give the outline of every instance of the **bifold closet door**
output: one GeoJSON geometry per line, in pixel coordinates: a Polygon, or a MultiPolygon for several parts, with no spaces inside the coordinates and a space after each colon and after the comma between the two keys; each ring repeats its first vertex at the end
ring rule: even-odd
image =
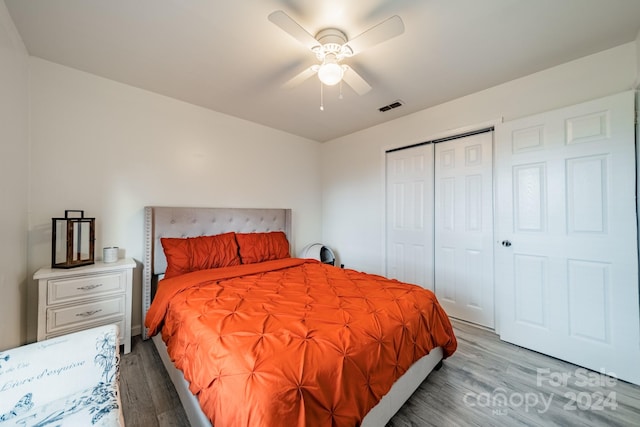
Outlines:
{"type": "Polygon", "coordinates": [[[433,183],[434,178],[433,165],[433,144],[428,144],[386,153],[386,266],[387,276],[406,282],[417,284],[433,291],[433,214],[434,206],[433,183]]]}
{"type": "Polygon", "coordinates": [[[493,200],[492,155],[493,131],[478,134],[435,144],[435,292],[442,306],[450,316],[491,328],[494,328],[493,226],[493,200]]]}
{"type": "Polygon", "coordinates": [[[499,297],[500,335],[502,339],[597,371],[601,371],[640,385],[640,331],[636,205],[636,178],[634,120],[634,92],[620,94],[506,123],[497,128],[497,240],[505,243],[496,247],[496,283],[499,297]]]}

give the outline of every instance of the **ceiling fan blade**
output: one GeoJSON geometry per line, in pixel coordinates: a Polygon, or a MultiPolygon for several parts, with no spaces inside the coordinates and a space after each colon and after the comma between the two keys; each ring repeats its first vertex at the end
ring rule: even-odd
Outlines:
{"type": "Polygon", "coordinates": [[[279,10],[271,13],[268,17],[269,20],[301,43],[309,49],[310,49],[321,44],[301,26],[284,12],[279,10]]]}
{"type": "Polygon", "coordinates": [[[289,89],[294,87],[300,84],[312,76],[317,73],[317,66],[311,66],[292,78],[288,81],[282,85],[282,88],[289,89]]]}
{"type": "Polygon", "coordinates": [[[348,84],[358,95],[364,95],[372,89],[370,85],[356,72],[350,67],[345,65],[345,71],[343,77],[344,82],[348,84]]]}
{"type": "Polygon", "coordinates": [[[367,49],[401,34],[404,32],[404,25],[402,20],[399,16],[395,15],[364,32],[346,43],[353,53],[355,55],[367,49]]]}

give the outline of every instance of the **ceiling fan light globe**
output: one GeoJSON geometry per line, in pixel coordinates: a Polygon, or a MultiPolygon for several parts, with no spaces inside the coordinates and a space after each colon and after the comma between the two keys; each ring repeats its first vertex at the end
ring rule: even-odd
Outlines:
{"type": "Polygon", "coordinates": [[[321,82],[327,86],[331,86],[335,85],[341,81],[343,77],[344,71],[340,65],[336,63],[327,63],[322,65],[321,65],[318,71],[318,77],[321,82]]]}

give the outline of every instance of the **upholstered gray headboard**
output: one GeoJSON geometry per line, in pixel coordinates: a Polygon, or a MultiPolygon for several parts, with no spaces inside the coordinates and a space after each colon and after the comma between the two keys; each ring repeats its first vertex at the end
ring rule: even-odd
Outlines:
{"type": "MultiPolygon", "coordinates": [[[[166,259],[160,241],[161,237],[193,237],[219,234],[232,231],[241,233],[256,232],[284,231],[291,243],[291,209],[220,208],[180,207],[145,207],[144,214],[144,230],[145,236],[143,280],[142,317],[143,322],[150,305],[153,292],[159,276],[165,272],[166,266],[166,259]]],[[[145,327],[143,329],[143,339],[148,338],[145,327]]]]}

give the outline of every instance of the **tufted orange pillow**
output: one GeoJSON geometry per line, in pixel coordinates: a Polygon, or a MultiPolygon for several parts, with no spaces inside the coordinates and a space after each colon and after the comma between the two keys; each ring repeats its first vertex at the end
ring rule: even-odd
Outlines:
{"type": "Polygon", "coordinates": [[[168,278],[194,271],[206,269],[238,265],[241,263],[238,250],[238,245],[235,238],[235,233],[230,232],[222,234],[210,236],[204,236],[189,238],[161,238],[161,241],[167,261],[167,267],[164,278],[168,278]]]}
{"type": "Polygon", "coordinates": [[[278,231],[279,232],[255,233],[237,233],[236,238],[238,243],[241,260],[243,264],[248,264],[291,257],[290,256],[289,249],[289,243],[284,232],[278,231]]]}

